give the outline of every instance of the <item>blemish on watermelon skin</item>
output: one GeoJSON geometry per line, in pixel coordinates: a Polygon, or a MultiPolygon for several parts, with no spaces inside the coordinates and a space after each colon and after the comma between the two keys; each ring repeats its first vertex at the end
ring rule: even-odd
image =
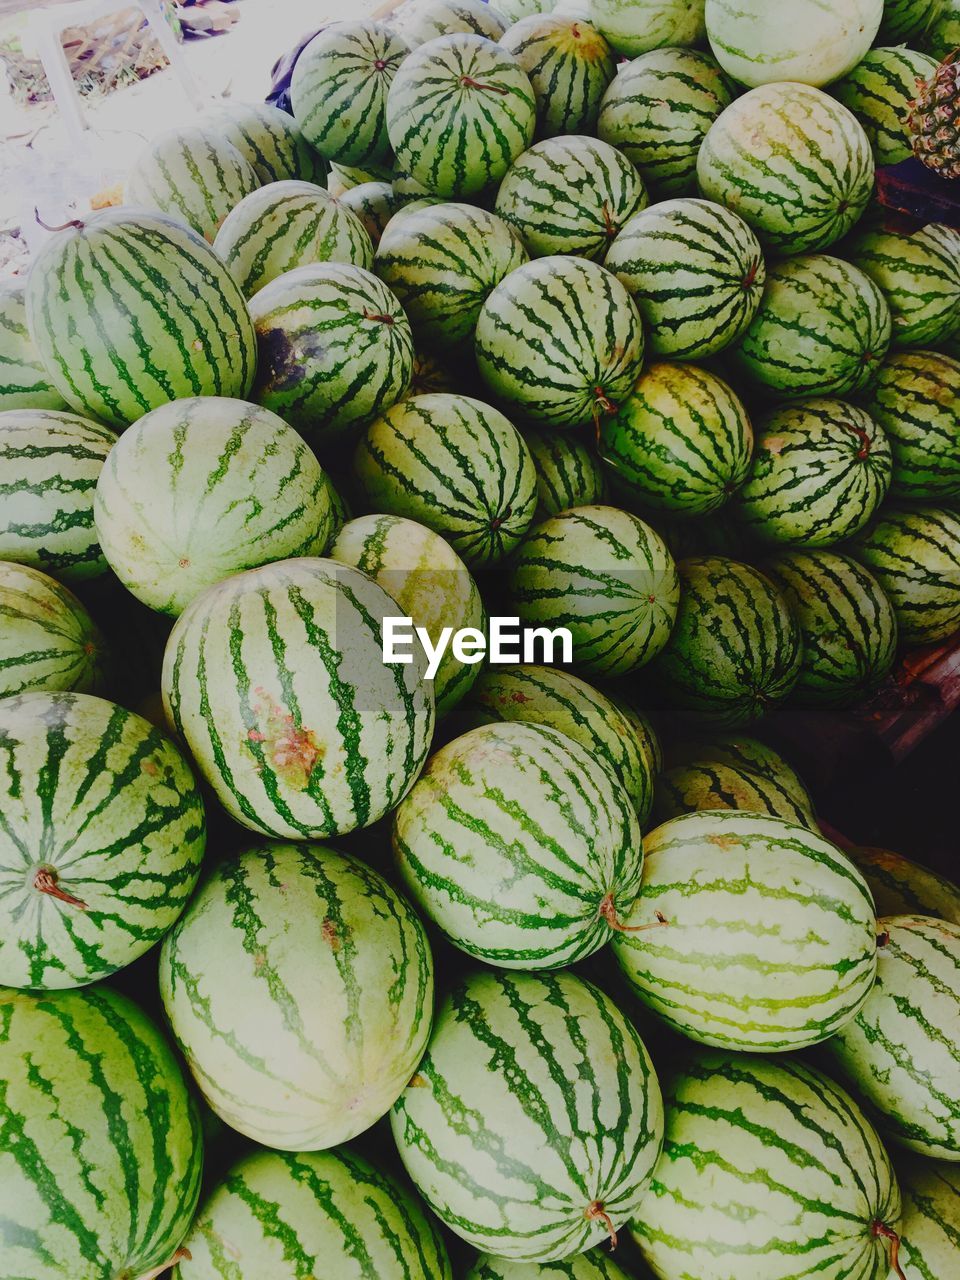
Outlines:
{"type": "Polygon", "coordinates": [[[248,729],[246,737],[248,744],[255,744],[260,748],[257,752],[258,766],[269,765],[281,781],[293,789],[304,790],[309,784],[314,770],[320,762],[326,749],[313,732],[298,723],[293,713],[278,703],[261,687],[255,691],[260,700],[253,708],[259,726],[248,729]]]}

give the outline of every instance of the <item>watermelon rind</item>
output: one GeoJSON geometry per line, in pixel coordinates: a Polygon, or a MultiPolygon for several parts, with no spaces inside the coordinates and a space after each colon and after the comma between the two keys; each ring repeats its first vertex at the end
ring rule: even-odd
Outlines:
{"type": "Polygon", "coordinates": [[[102,680],[106,656],[105,642],[99,629],[82,603],[63,585],[39,570],[12,562],[0,561],[0,698],[33,691],[95,693],[102,680]]]}

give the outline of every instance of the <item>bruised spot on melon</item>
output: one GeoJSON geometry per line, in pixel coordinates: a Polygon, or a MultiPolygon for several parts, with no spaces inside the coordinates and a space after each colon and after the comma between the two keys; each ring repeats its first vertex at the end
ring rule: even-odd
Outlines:
{"type": "Polygon", "coordinates": [[[342,945],[337,926],[330,918],[324,920],[321,931],[324,942],[328,945],[335,954],[340,950],[342,945]]]}
{"type": "Polygon", "coordinates": [[[258,761],[269,765],[283,783],[294,789],[303,790],[308,786],[313,772],[324,755],[325,747],[317,739],[313,731],[297,723],[293,714],[275,702],[265,690],[258,688],[256,692],[260,700],[253,709],[259,726],[248,729],[246,740],[258,761]]]}
{"type": "Polygon", "coordinates": [[[741,846],[743,842],[741,838],[733,834],[727,834],[713,833],[705,837],[707,842],[725,850],[741,846]]]}
{"type": "Polygon", "coordinates": [[[429,1087],[428,1081],[419,1073],[415,1073],[411,1078],[407,1087],[412,1088],[425,1088],[429,1087]]]}
{"type": "Polygon", "coordinates": [[[321,362],[327,352],[322,335],[303,330],[293,335],[280,327],[261,332],[258,337],[258,353],[259,383],[261,387],[279,391],[293,390],[303,382],[305,362],[321,362]]]}

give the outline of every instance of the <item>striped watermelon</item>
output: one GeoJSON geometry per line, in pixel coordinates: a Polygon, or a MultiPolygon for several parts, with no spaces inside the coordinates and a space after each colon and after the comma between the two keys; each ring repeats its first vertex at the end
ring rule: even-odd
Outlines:
{"type": "Polygon", "coordinates": [[[860,218],[873,192],[874,162],[869,140],[858,120],[848,109],[818,89],[804,84],[778,83],[754,88],[728,106],[709,130],[697,159],[697,173],[701,194],[730,208],[751,225],[766,246],[779,254],[797,254],[825,248],[845,234],[860,218]]]}
{"type": "Polygon", "coordinates": [[[415,396],[403,401],[371,424],[358,446],[353,466],[368,507],[416,520],[446,537],[470,569],[499,562],[513,549],[528,530],[536,510],[536,480],[532,458],[522,438],[509,421],[495,409],[471,397],[444,393],[415,396]]]}
{"type": "Polygon", "coordinates": [[[466,704],[461,718],[471,727],[498,722],[518,722],[545,726],[572,739],[613,774],[632,802],[642,825],[649,815],[656,764],[656,742],[648,725],[639,725],[622,705],[569,672],[540,665],[485,667],[466,704]]]}
{"type": "Polygon", "coordinates": [[[181,221],[211,242],[223,220],[238,202],[261,184],[251,163],[213,127],[188,127],[165,131],[146,146],[130,170],[125,185],[125,204],[162,212],[181,221]]]}
{"type": "Polygon", "coordinates": [[[634,1028],[600,990],[568,971],[538,974],[481,971],[460,980],[440,1007],[427,1053],[396,1103],[391,1118],[393,1133],[408,1173],[439,1217],[456,1234],[499,1257],[545,1263],[581,1252],[624,1225],[635,1214],[660,1149],[663,1122],[660,1091],[648,1054],[634,1028]]]}
{"type": "Polygon", "coordinates": [[[230,815],[255,831],[298,839],[321,837],[367,826],[395,806],[414,780],[427,754],[434,723],[433,693],[425,684],[422,652],[408,666],[383,663],[381,635],[383,617],[397,615],[398,605],[366,575],[333,561],[306,558],[283,561],[233,577],[207,590],[187,607],[171,633],[164,658],[163,692],[166,717],[187,744],[197,766],[230,815]]]}
{"type": "Polygon", "coordinates": [[[3,1274],[36,1280],[66,1276],[74,1280],[111,1280],[152,1275],[171,1261],[190,1224],[200,1189],[202,1146],[199,1117],[177,1061],[156,1027],[133,1003],[103,984],[87,990],[40,995],[0,991],[0,1078],[5,1082],[0,1112],[3,1157],[0,1161],[0,1199],[8,1216],[2,1245],[3,1274]]]}
{"type": "Polygon", "coordinates": [[[899,1259],[905,1280],[936,1280],[950,1273],[960,1250],[960,1171],[954,1163],[902,1159],[898,1160],[897,1174],[903,1196],[903,1213],[899,1259]]]}
{"type": "Polygon", "coordinates": [[[854,847],[849,850],[849,855],[864,875],[876,902],[878,917],[917,914],[944,919],[960,926],[960,887],[927,868],[889,850],[866,847],[854,847]]]}
{"type": "Polygon", "coordinates": [[[678,611],[680,587],[674,562],[660,536],[640,518],[611,506],[586,506],[565,511],[534,526],[514,558],[508,587],[510,603],[526,626],[567,627],[572,637],[575,666],[584,673],[609,676],[623,675],[647,663],[666,646],[678,611]]]}
{"type": "Polygon", "coordinates": [[[866,999],[877,970],[875,907],[865,881],[850,860],[811,828],[765,814],[728,809],[688,813],[668,821],[647,836],[641,893],[624,923],[627,928],[666,919],[664,927],[616,934],[612,943],[616,959],[638,997],[673,1028],[700,1042],[730,1048],[778,1053],[822,1042],[850,1021],[866,999]]]}
{"type": "Polygon", "coordinates": [[[631,1280],[601,1246],[584,1254],[580,1254],[552,1263],[545,1264],[513,1262],[487,1254],[479,1256],[466,1274],[465,1280],[631,1280]]]}
{"type": "Polygon", "coordinates": [[[245,569],[294,556],[324,554],[332,531],[333,515],[327,477],[304,441],[274,413],[239,400],[202,397],[176,401],[149,412],[124,434],[111,453],[98,479],[94,509],[97,536],[110,567],[128,590],[150,608],[175,617],[205,588],[245,569]]]}
{"type": "Polygon", "coordinates": [[[372,20],[334,22],[316,35],[298,57],[292,75],[290,92],[293,114],[302,132],[317,151],[329,160],[348,166],[388,165],[392,159],[386,125],[386,104],[388,92],[398,69],[411,48],[406,41],[388,27],[372,20]]]}
{"type": "Polygon", "coordinates": [[[928,79],[935,70],[938,62],[926,54],[901,46],[873,49],[866,53],[862,61],[840,80],[830,86],[830,93],[857,117],[869,139],[877,166],[899,163],[911,157],[912,149],[904,121],[910,102],[915,98],[918,79],[928,79]]]}
{"type": "Polygon", "coordinates": [[[708,357],[730,345],[746,329],[759,309],[767,273],[758,240],[741,218],[718,205],[693,198],[663,201],[630,218],[611,245],[603,263],[630,291],[646,324],[651,352],[684,360],[708,357]]]}
{"type": "MultiPolygon", "coordinates": [[[[333,560],[355,567],[374,579],[400,607],[401,614],[411,617],[415,626],[425,627],[435,645],[445,627],[453,627],[454,633],[464,628],[484,630],[485,614],[477,585],[459,556],[440,535],[414,521],[391,515],[366,515],[345,523],[328,552],[333,560]]],[[[432,681],[438,717],[447,714],[467,693],[481,672],[481,666],[460,661],[449,646],[432,681]]]]}
{"type": "Polygon", "coordinates": [[[239,1255],[247,1274],[275,1280],[303,1280],[303,1276],[324,1274],[347,1280],[452,1280],[450,1261],[437,1228],[408,1190],[346,1146],[336,1151],[299,1153],[260,1151],[249,1154],[230,1167],[208,1195],[183,1245],[190,1257],[180,1262],[175,1274],[178,1280],[237,1280],[239,1255]]]}
{"type": "Polygon", "coordinates": [[[697,761],[708,761],[756,774],[772,785],[781,798],[777,804],[794,805],[805,817],[795,819],[803,825],[815,826],[815,816],[812,801],[800,777],[788,762],[777,752],[766,744],[752,737],[728,732],[690,738],[672,744],[668,763],[672,765],[697,761]]]}
{"type": "Polygon", "coordinates": [[[785,398],[847,394],[868,387],[888,350],[893,330],[890,309],[879,287],[861,269],[832,255],[807,255],[776,264],[769,271],[759,310],[736,344],[729,349],[733,366],[757,389],[785,398]]]}
{"type": "Polygon", "coordinates": [[[886,230],[882,225],[869,227],[853,237],[844,246],[844,253],[880,287],[889,305],[893,319],[893,340],[895,345],[909,347],[933,344],[950,335],[960,324],[960,232],[944,224],[930,223],[916,231],[905,233],[886,230]]]}
{"type": "Polygon", "coordinates": [[[413,0],[410,4],[401,6],[396,18],[396,26],[412,49],[443,36],[456,33],[475,34],[496,43],[506,30],[506,23],[497,8],[483,0],[413,0]]]}
{"type": "Polygon", "coordinates": [[[643,859],[640,826],[630,798],[610,769],[568,736],[542,724],[504,721],[483,725],[450,742],[433,756],[393,816],[393,847],[398,869],[413,901],[456,947],[477,959],[508,969],[558,968],[583,959],[607,943],[638,894],[643,859]]]}
{"type": "Polygon", "coordinates": [[[189,767],[173,744],[146,720],[114,704],[85,694],[34,692],[0,701],[0,736],[5,754],[0,793],[3,826],[0,842],[0,985],[46,990],[83,985],[106,976],[133,961],[166,933],[184,908],[196,882],[205,845],[204,806],[189,767]]]}
{"type": "Polygon", "coordinates": [[[588,10],[591,20],[601,30],[617,53],[629,58],[666,46],[688,46],[702,43],[705,34],[704,0],[589,0],[588,10]]]}
{"type": "Polygon", "coordinates": [[[940,12],[933,20],[918,42],[923,51],[932,56],[937,63],[943,62],[960,44],[960,0],[944,0],[940,12]]]}
{"type": "Polygon", "coordinates": [[[598,457],[585,445],[567,435],[559,435],[546,431],[526,433],[525,438],[533,458],[536,474],[539,518],[553,515],[572,507],[602,503],[605,495],[605,477],[598,457]]]}
{"type": "Polygon", "coordinates": [[[400,300],[420,341],[438,349],[451,348],[472,336],[481,308],[489,293],[503,278],[527,260],[527,254],[515,232],[498,216],[465,203],[445,203],[404,211],[402,217],[393,217],[383,233],[376,255],[375,270],[400,300]]]}
{"type": "Polygon", "coordinates": [[[354,214],[360,221],[369,236],[374,249],[378,246],[383,232],[387,224],[402,205],[389,182],[374,181],[360,184],[347,190],[338,198],[341,206],[354,214]]]}
{"type": "Polygon", "coordinates": [[[388,1110],[412,1074],[429,1038],[433,996],[433,962],[424,928],[406,901],[368,865],[320,845],[270,844],[246,850],[216,865],[161,948],[160,990],[168,1020],[203,1096],[217,1115],[246,1136],[281,1150],[314,1151],[347,1141],[371,1126],[388,1110]]]}
{"type": "Polygon", "coordinates": [[[330,167],[328,161],[307,141],[298,125],[287,112],[266,103],[242,103],[228,102],[212,111],[210,118],[220,134],[251,164],[259,181],[264,184],[287,180],[299,180],[315,183],[325,182],[330,167]]]}
{"type": "Polygon", "coordinates": [[[512,162],[532,142],[536,121],[536,102],[531,84],[516,58],[486,38],[473,34],[452,34],[429,40],[405,60],[392,85],[387,100],[387,127],[398,165],[432,193],[445,198],[461,198],[479,193],[500,181],[512,162]]]}
{"type": "Polygon", "coordinates": [[[70,591],[44,573],[24,565],[0,561],[0,698],[31,691],[62,691],[93,692],[100,685],[106,652],[103,637],[84,606],[70,591]]]}
{"type": "Polygon", "coordinates": [[[653,813],[655,823],[660,824],[689,813],[719,809],[751,812],[781,818],[798,825],[815,828],[809,812],[776,782],[748,769],[725,763],[703,760],[677,765],[665,771],[657,780],[653,813]]]}
{"type": "Polygon", "coordinates": [[[891,447],[885,434],[865,411],[844,401],[819,397],[773,410],[758,422],[752,469],[736,500],[741,520],[752,535],[764,540],[813,547],[830,546],[856,533],[866,524],[883,499],[889,487],[892,470],[891,447]]]}
{"type": "Polygon", "coordinates": [[[960,926],[921,915],[903,915],[881,919],[876,983],[854,1019],[844,1027],[826,1045],[833,1064],[871,1108],[881,1132],[891,1140],[925,1156],[960,1161],[960,933],[960,926]]]}
{"type": "Polygon", "coordinates": [[[885,0],[883,20],[880,27],[879,38],[883,42],[897,43],[917,37],[923,37],[938,17],[943,6],[944,0],[885,0]]]}
{"type": "Polygon", "coordinates": [[[649,364],[615,414],[600,421],[599,442],[602,459],[617,481],[633,497],[650,508],[697,516],[719,508],[737,491],[749,472],[754,436],[745,407],[728,385],[706,369],[687,364],[656,363],[649,364]]]}
{"type": "Polygon", "coordinates": [[[201,238],[169,217],[107,208],[51,238],[36,258],[27,285],[28,322],[48,375],[66,401],[79,411],[121,428],[159,404],[188,395],[246,395],[253,381],[256,359],[254,329],[242,295],[226,268],[201,238]]]}
{"type": "Polygon", "coordinates": [[[754,87],[772,82],[798,82],[821,87],[845,75],[865,57],[877,32],[883,12],[884,0],[834,0],[826,4],[821,0],[792,0],[788,7],[772,6],[765,0],[706,0],[706,29],[711,48],[726,72],[739,83],[754,87]]]}
{"type": "Polygon", "coordinates": [[[784,552],[763,564],[764,570],[785,597],[801,629],[802,661],[794,698],[799,704],[841,707],[852,705],[874,690],[891,671],[896,654],[897,624],[894,609],[873,575],[847,556],[821,550],[784,552]]]}
{"type": "Polygon", "coordinates": [[[28,328],[24,285],[13,280],[0,285],[0,411],[23,408],[65,410],[68,406],[60,394],[50,382],[28,328]]]}
{"type": "Polygon", "coordinates": [[[705,1052],[671,1080],[666,1093],[666,1134],[663,1155],[632,1230],[646,1260],[661,1280],[695,1276],[700,1280],[807,1280],[815,1276],[837,1280],[887,1280],[901,1209],[899,1189],[888,1157],[874,1129],[850,1097],[823,1074],[799,1061],[705,1052]]]}
{"type": "Polygon", "coordinates": [[[960,575],[957,570],[960,559],[960,517],[939,507],[925,506],[914,509],[889,507],[849,545],[848,551],[872,572],[891,601],[896,612],[901,640],[909,644],[931,644],[951,636],[960,626],[960,575]]]}
{"type": "Polygon", "coordinates": [[[384,165],[369,163],[363,166],[349,166],[332,162],[327,180],[327,189],[337,200],[346,192],[356,187],[373,181],[391,183],[394,175],[392,156],[390,162],[384,165]]]}
{"type": "Polygon", "coordinates": [[[536,96],[540,136],[595,134],[602,96],[616,73],[616,61],[609,44],[594,26],[580,19],[544,13],[536,13],[513,24],[499,40],[500,45],[514,55],[527,75],[536,96]]]}
{"type": "Polygon", "coordinates": [[[516,269],[493,290],[482,307],[476,329],[475,349],[478,369],[493,394],[534,426],[563,429],[598,421],[600,413],[611,412],[631,388],[642,367],[644,342],[641,316],[623,284],[600,266],[578,258],[550,255],[516,269]]]}
{"type": "Polygon", "coordinates": [[[214,248],[248,298],[280,275],[301,266],[330,261],[345,263],[369,269],[373,263],[373,247],[369,236],[359,219],[321,187],[306,182],[284,181],[267,185],[250,194],[231,210],[215,237],[214,248]]]}
{"type": "Polygon", "coordinates": [[[864,396],[862,402],[874,420],[886,432],[893,454],[893,472],[890,490],[895,497],[912,500],[952,499],[960,494],[960,361],[932,351],[893,352],[881,366],[875,383],[864,396]]]}
{"type": "Polygon", "coordinates": [[[622,697],[612,697],[614,704],[624,717],[625,717],[653,779],[664,769],[664,755],[658,732],[650,716],[639,708],[633,701],[622,697]]]}
{"type": "Polygon", "coordinates": [[[529,16],[549,12],[554,6],[551,0],[500,0],[495,9],[506,22],[513,24],[529,16]]]}
{"type": "Polygon", "coordinates": [[[646,53],[623,66],[603,97],[597,127],[598,137],[620,148],[639,170],[650,192],[661,198],[695,193],[697,158],[703,140],[716,119],[733,100],[734,92],[715,59],[706,53],[690,49],[666,48],[646,53]]]}
{"type": "Polygon", "coordinates": [[[117,436],[107,428],[73,414],[51,410],[22,410],[0,411],[0,558],[38,568],[56,577],[70,582],[103,574],[107,569],[94,529],[94,492],[98,477],[117,436]]]}
{"type": "Polygon", "coordinates": [[[254,398],[320,445],[332,442],[376,417],[402,397],[412,377],[413,339],[409,323],[396,297],[372,273],[358,266],[330,262],[301,267],[276,278],[249,301],[260,358],[254,398]]]}
{"type": "Polygon", "coordinates": [[[784,600],[767,578],[750,566],[719,556],[691,558],[678,563],[682,591],[677,621],[667,645],[651,669],[652,687],[674,706],[695,714],[698,718],[717,725],[740,726],[757,719],[790,694],[798,679],[801,659],[800,631],[784,600]]]}

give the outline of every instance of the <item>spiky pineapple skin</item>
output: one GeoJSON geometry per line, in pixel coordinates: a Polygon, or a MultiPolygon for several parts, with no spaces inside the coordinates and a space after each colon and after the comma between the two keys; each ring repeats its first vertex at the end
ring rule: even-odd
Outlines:
{"type": "Polygon", "coordinates": [[[944,61],[929,80],[919,82],[917,97],[911,105],[906,121],[914,153],[923,164],[944,178],[954,179],[960,176],[960,50],[944,61]]]}

